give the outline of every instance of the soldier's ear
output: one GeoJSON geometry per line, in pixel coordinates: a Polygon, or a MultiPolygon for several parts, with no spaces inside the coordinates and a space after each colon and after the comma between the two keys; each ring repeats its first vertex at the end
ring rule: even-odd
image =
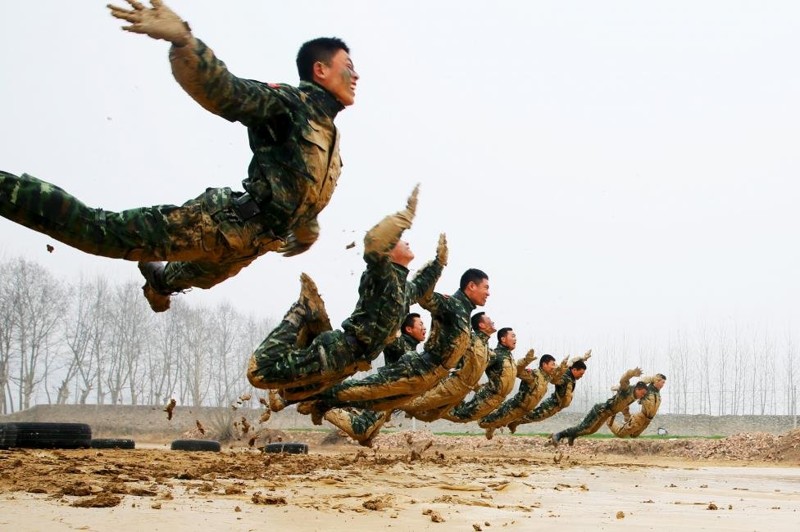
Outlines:
{"type": "Polygon", "coordinates": [[[325,80],[328,72],[328,65],[321,61],[316,61],[313,65],[313,76],[315,80],[325,80]]]}

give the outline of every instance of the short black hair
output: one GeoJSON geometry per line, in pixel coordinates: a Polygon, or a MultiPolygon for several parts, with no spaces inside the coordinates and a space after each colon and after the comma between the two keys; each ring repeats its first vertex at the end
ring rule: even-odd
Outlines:
{"type": "Polygon", "coordinates": [[[481,270],[474,268],[470,268],[463,273],[461,277],[459,286],[462,291],[466,288],[469,283],[472,282],[478,283],[484,279],[488,279],[488,275],[481,270]]]}
{"type": "Polygon", "coordinates": [[[406,328],[413,328],[416,319],[421,318],[420,314],[416,313],[409,313],[404,320],[401,325],[401,331],[406,333],[406,328]]]}
{"type": "Polygon", "coordinates": [[[657,373],[655,376],[660,379],[666,381],[667,379],[667,378],[664,374],[660,373],[657,373]]]}
{"type": "Polygon", "coordinates": [[[577,361],[573,363],[570,367],[570,369],[582,370],[586,370],[588,368],[583,360],[577,360],[577,361]]]}
{"type": "Polygon", "coordinates": [[[638,382],[637,382],[634,388],[636,390],[647,390],[647,384],[641,381],[640,381],[638,382]]]}
{"type": "Polygon", "coordinates": [[[482,311],[476,313],[472,315],[471,319],[471,323],[472,329],[476,332],[480,331],[479,326],[485,314],[486,313],[482,311]]]}
{"type": "Polygon", "coordinates": [[[299,49],[296,60],[297,69],[300,80],[305,81],[313,81],[313,68],[315,63],[319,61],[328,64],[332,58],[339,50],[343,50],[349,54],[350,50],[344,41],[336,37],[321,37],[305,42],[299,49]]]}
{"type": "Polygon", "coordinates": [[[498,341],[502,340],[509,332],[513,331],[513,328],[509,327],[505,327],[500,329],[497,333],[497,337],[498,341]]]}
{"type": "Polygon", "coordinates": [[[539,368],[540,368],[546,363],[551,361],[555,361],[555,357],[549,354],[544,354],[539,361],[539,368]]]}

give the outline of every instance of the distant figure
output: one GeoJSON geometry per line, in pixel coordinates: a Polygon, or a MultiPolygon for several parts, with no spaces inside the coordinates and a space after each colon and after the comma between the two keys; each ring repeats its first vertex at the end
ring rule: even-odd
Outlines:
{"type": "Polygon", "coordinates": [[[641,407],[640,411],[631,416],[629,406],[622,411],[623,417],[623,424],[615,423],[616,414],[608,419],[608,426],[612,433],[619,437],[624,438],[628,437],[633,438],[640,436],[643,431],[647,428],[657,412],[661,403],[660,392],[666,381],[665,375],[658,373],[651,376],[644,377],[639,381],[647,384],[647,391],[644,397],[639,400],[641,407]]]}
{"type": "Polygon", "coordinates": [[[567,371],[568,358],[564,358],[560,365],[556,366],[556,360],[552,355],[546,354],[540,358],[538,368],[532,370],[524,367],[517,375],[521,382],[517,391],[513,396],[507,399],[496,409],[480,420],[479,426],[485,430],[486,439],[492,439],[495,430],[516,420],[532,410],[541,400],[547,391],[548,383],[558,384],[567,371]]]}
{"type": "Polygon", "coordinates": [[[572,359],[568,370],[562,377],[559,383],[555,385],[555,389],[553,393],[545,399],[532,411],[521,418],[508,424],[510,430],[513,434],[519,425],[528,423],[541,421],[550,417],[570,405],[572,401],[576,382],[584,375],[587,368],[585,363],[591,356],[591,349],[581,357],[572,359]]]}
{"type": "Polygon", "coordinates": [[[634,387],[630,387],[630,379],[641,375],[641,369],[637,367],[626,372],[620,379],[619,387],[614,396],[603,402],[596,403],[580,424],[558,432],[551,435],[551,441],[553,445],[558,446],[560,440],[566,437],[570,446],[574,443],[575,438],[596,432],[610,417],[623,410],[634,401],[642,398],[647,390],[647,385],[643,382],[637,382],[634,387]]]}

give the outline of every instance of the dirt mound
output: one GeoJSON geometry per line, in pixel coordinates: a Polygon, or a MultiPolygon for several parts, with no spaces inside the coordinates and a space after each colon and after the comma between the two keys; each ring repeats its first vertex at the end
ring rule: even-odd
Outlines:
{"type": "Polygon", "coordinates": [[[796,429],[778,437],[772,448],[765,452],[769,459],[773,459],[779,462],[787,462],[800,463],[800,429],[796,429]]]}

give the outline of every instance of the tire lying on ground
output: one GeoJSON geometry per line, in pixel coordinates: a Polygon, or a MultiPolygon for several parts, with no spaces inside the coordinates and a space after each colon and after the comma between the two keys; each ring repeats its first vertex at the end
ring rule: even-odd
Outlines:
{"type": "Polygon", "coordinates": [[[221,448],[220,442],[213,440],[186,439],[182,440],[176,440],[171,443],[171,450],[196,451],[206,451],[219,452],[221,448]]]}
{"type": "Polygon", "coordinates": [[[308,454],[308,445],[303,443],[286,443],[280,442],[278,443],[273,443],[267,444],[264,448],[264,452],[269,453],[278,453],[301,454],[308,454]]]}
{"type": "Polygon", "coordinates": [[[12,422],[10,423],[0,423],[0,448],[41,448],[66,449],[89,448],[91,443],[91,429],[88,424],[78,423],[25,422],[12,422]]]}
{"type": "Polygon", "coordinates": [[[96,439],[92,439],[90,444],[91,448],[100,449],[135,449],[135,444],[134,440],[128,439],[100,438],[96,439]]]}

